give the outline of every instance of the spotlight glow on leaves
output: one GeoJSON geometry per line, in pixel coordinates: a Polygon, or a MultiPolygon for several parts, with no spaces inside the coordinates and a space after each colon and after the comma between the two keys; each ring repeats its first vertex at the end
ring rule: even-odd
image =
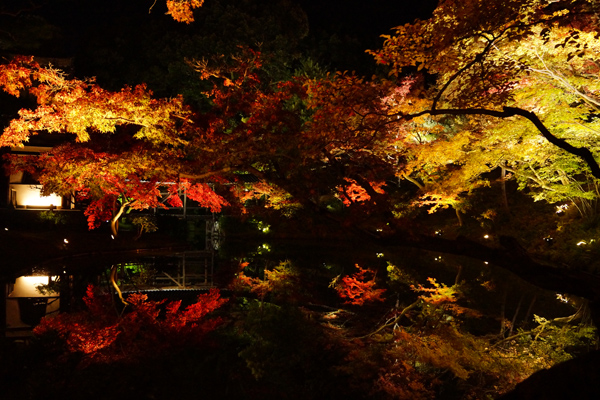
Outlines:
{"type": "Polygon", "coordinates": [[[361,268],[357,263],[356,265],[355,265],[358,271],[350,276],[344,276],[333,285],[339,297],[345,299],[345,304],[357,305],[361,306],[365,304],[380,301],[384,301],[383,295],[387,289],[381,289],[375,288],[376,284],[375,279],[376,275],[373,270],[361,268]]]}
{"type": "Polygon", "coordinates": [[[83,354],[82,365],[94,363],[104,363],[138,358],[151,349],[156,352],[163,352],[183,344],[200,343],[207,333],[215,329],[222,323],[221,318],[206,319],[206,316],[226,302],[217,289],[211,289],[208,293],[199,295],[196,302],[182,310],[180,300],[168,303],[165,311],[160,311],[165,301],[150,301],[145,294],[133,294],[126,297],[131,309],[126,309],[123,316],[118,316],[108,294],[98,294],[94,287],[90,285],[83,300],[87,307],[86,311],[75,313],[62,313],[53,318],[44,318],[34,331],[37,336],[55,335],[64,345],[62,349],[66,356],[73,353],[83,354]]]}

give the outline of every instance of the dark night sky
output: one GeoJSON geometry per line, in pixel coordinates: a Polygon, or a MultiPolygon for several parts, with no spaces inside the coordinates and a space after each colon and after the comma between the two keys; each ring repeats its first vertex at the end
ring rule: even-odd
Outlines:
{"type": "MultiPolygon", "coordinates": [[[[131,74],[139,62],[144,70],[160,64],[158,52],[152,57],[153,48],[151,43],[158,43],[157,48],[172,31],[180,35],[191,35],[204,27],[198,22],[190,26],[172,21],[171,16],[165,16],[165,0],[157,0],[149,14],[153,0],[35,0],[33,4],[42,5],[28,10],[22,0],[0,0],[0,51],[4,34],[15,35],[25,13],[16,18],[3,11],[26,10],[32,15],[43,15],[46,21],[59,29],[45,36],[38,34],[39,46],[19,50],[14,48],[5,50],[8,56],[17,53],[48,57],[75,57],[79,70],[74,72],[87,76],[94,75],[102,81],[102,75],[110,76],[131,74]],[[5,28],[13,26],[13,32],[5,28]],[[152,50],[140,53],[144,48],[152,50]]],[[[390,29],[418,18],[427,18],[436,6],[438,0],[289,0],[300,5],[307,14],[309,26],[309,36],[302,45],[308,55],[330,70],[355,70],[362,75],[370,75],[374,66],[373,58],[364,52],[368,49],[378,49],[383,42],[381,35],[391,33],[390,29]]],[[[275,4],[280,0],[205,0],[204,10],[197,11],[200,16],[210,6],[218,3],[222,7],[228,7],[234,4],[275,4]]],[[[169,44],[177,52],[181,42],[177,39],[169,44]]],[[[37,29],[34,20],[31,27],[21,27],[21,31],[37,29]]],[[[124,78],[122,83],[135,84],[133,78],[124,78]]],[[[214,32],[209,27],[203,32],[214,32]]],[[[140,75],[138,79],[149,79],[140,75]]]]}
{"type": "Polygon", "coordinates": [[[388,33],[390,28],[412,21],[416,18],[427,18],[436,6],[438,0],[326,0],[322,1],[308,0],[296,0],[307,12],[311,25],[317,27],[340,26],[344,29],[353,32],[379,35],[388,33]]]}
{"type": "MultiPolygon", "coordinates": [[[[427,18],[435,7],[438,0],[290,0],[299,4],[308,15],[311,32],[324,31],[364,38],[367,42],[377,39],[380,35],[390,33],[390,28],[412,21],[416,18],[427,18]]],[[[148,12],[154,0],[43,0],[32,2],[44,5],[37,10],[62,27],[67,35],[75,36],[95,25],[99,25],[108,20],[121,18],[120,14],[126,13],[138,15],[141,19],[151,23],[154,18],[161,18],[165,9],[164,0],[158,0],[154,5],[150,17],[148,12]]],[[[23,0],[2,0],[0,3],[13,4],[11,8],[18,9],[23,8],[23,0]]],[[[212,0],[205,0],[205,6],[210,6],[212,0]]],[[[0,15],[4,6],[0,5],[0,15]]],[[[229,3],[223,0],[223,4],[229,3]]]]}
{"type": "Polygon", "coordinates": [[[324,1],[312,0],[296,0],[303,8],[308,16],[311,35],[326,36],[333,33],[337,34],[349,44],[344,50],[350,53],[347,60],[344,60],[334,67],[338,69],[351,69],[358,68],[358,72],[369,75],[370,71],[366,70],[360,70],[361,66],[373,64],[372,56],[364,54],[364,50],[380,48],[383,42],[381,35],[390,34],[391,28],[412,22],[416,19],[427,19],[438,4],[438,0],[328,0],[324,1]],[[343,64],[347,61],[348,65],[343,64]]]}

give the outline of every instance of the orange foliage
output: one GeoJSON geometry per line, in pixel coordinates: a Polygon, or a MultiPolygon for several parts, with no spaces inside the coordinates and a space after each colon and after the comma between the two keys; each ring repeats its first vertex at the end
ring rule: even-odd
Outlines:
{"type": "Polygon", "coordinates": [[[298,274],[288,262],[283,262],[271,270],[267,269],[264,270],[264,278],[246,276],[243,270],[250,264],[244,261],[240,266],[242,270],[240,271],[231,285],[232,289],[237,291],[248,290],[262,299],[269,293],[281,300],[294,301],[300,296],[298,292],[299,288],[299,278],[298,274]]]}
{"type": "Polygon", "coordinates": [[[168,9],[167,14],[171,15],[175,21],[188,23],[194,22],[193,11],[194,8],[198,8],[202,6],[205,0],[167,0],[166,4],[168,9]]]}
{"type": "Polygon", "coordinates": [[[16,57],[10,63],[0,65],[0,87],[9,94],[17,96],[25,90],[36,97],[38,106],[35,110],[23,109],[19,110],[19,118],[11,120],[0,138],[0,146],[11,146],[22,147],[29,137],[43,131],[76,134],[78,142],[86,142],[90,140],[89,130],[104,133],[114,133],[117,126],[134,125],[141,127],[136,134],[136,138],[169,145],[181,144],[182,121],[188,122],[189,111],[184,105],[181,97],[170,99],[152,99],[152,93],[143,84],[133,88],[126,87],[116,93],[103,89],[89,80],[67,79],[62,72],[51,67],[42,67],[30,57],[16,57]]]}
{"type": "MultiPolygon", "coordinates": [[[[198,176],[182,173],[181,168],[191,169],[189,159],[181,148],[190,148],[186,135],[193,129],[190,110],[184,105],[181,97],[170,99],[155,99],[144,85],[113,92],[102,89],[91,80],[67,79],[63,73],[50,67],[42,67],[30,57],[16,57],[10,63],[0,65],[0,88],[17,97],[25,90],[37,99],[37,109],[20,109],[18,118],[11,120],[0,137],[0,146],[21,147],[34,135],[41,131],[74,134],[77,143],[65,143],[39,156],[20,157],[8,155],[11,172],[28,171],[44,186],[44,194],[68,195],[83,191],[92,202],[86,211],[90,229],[98,227],[101,222],[118,218],[126,208],[142,210],[152,207],[164,207],[159,188],[168,185],[167,203],[174,207],[183,205],[177,193],[185,192],[189,198],[196,201],[203,207],[219,212],[228,203],[206,184],[197,181],[208,179],[219,172],[202,170],[198,176]],[[125,136],[125,131],[134,133],[125,136]]],[[[204,158],[203,167],[211,164],[204,158]]]]}
{"type": "Polygon", "coordinates": [[[242,187],[235,188],[232,192],[238,199],[242,208],[242,213],[247,213],[248,210],[245,206],[248,201],[263,199],[265,203],[260,205],[262,206],[279,210],[288,207],[292,207],[295,205],[290,194],[275,185],[260,180],[259,182],[248,184],[242,187]]]}
{"type": "Polygon", "coordinates": [[[460,294],[456,286],[451,286],[449,287],[442,283],[438,283],[435,278],[430,277],[426,280],[433,286],[430,289],[419,284],[418,286],[411,285],[411,289],[416,292],[425,293],[418,297],[427,303],[438,308],[448,311],[455,315],[459,315],[464,314],[473,317],[480,317],[481,315],[478,311],[468,308],[460,306],[456,304],[457,298],[460,294]]]}
{"type": "Polygon", "coordinates": [[[64,356],[76,353],[83,354],[83,364],[98,362],[109,362],[117,360],[129,360],[149,354],[158,353],[178,345],[199,343],[207,333],[213,330],[223,321],[219,318],[205,319],[206,315],[221,306],[227,300],[221,298],[218,289],[211,289],[208,293],[199,295],[196,302],[181,311],[181,301],[172,302],[166,305],[166,312],[162,307],[165,301],[150,301],[145,294],[131,294],[127,299],[129,305],[122,317],[117,315],[109,295],[97,293],[90,284],[84,300],[88,310],[76,313],[63,313],[53,318],[44,318],[34,330],[35,335],[42,337],[57,337],[64,345],[64,356]]]}
{"type": "Polygon", "coordinates": [[[359,271],[350,276],[344,276],[341,280],[341,282],[337,282],[334,287],[337,292],[339,297],[346,299],[345,304],[359,305],[384,300],[382,296],[386,289],[375,289],[375,272],[369,269],[363,269],[356,263],[356,267],[359,271]]]}
{"type": "MultiPolygon", "coordinates": [[[[338,188],[339,193],[341,194],[344,205],[348,206],[356,202],[364,202],[370,200],[371,198],[366,189],[360,185],[353,179],[345,178],[345,181],[349,184],[342,187],[338,188]]],[[[377,183],[369,183],[377,193],[384,193],[383,189],[382,189],[386,182],[379,182],[377,183]]]]}

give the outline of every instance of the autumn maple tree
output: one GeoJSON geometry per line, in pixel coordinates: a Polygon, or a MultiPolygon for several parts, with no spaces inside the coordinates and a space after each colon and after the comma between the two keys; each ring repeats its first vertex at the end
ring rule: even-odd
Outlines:
{"type": "Polygon", "coordinates": [[[149,300],[146,294],[132,294],[127,297],[127,306],[122,315],[117,313],[110,295],[102,292],[90,285],[83,300],[87,309],[76,313],[63,313],[53,318],[45,318],[34,330],[35,335],[56,337],[65,358],[75,355],[82,356],[81,361],[82,365],[112,362],[120,360],[132,360],[147,353],[149,347],[156,353],[167,351],[179,345],[197,343],[223,322],[220,317],[210,318],[205,317],[225,303],[226,299],[221,298],[218,290],[212,289],[208,293],[199,295],[196,302],[182,309],[180,300],[166,304],[165,300],[159,301],[149,300]]]}
{"type": "Polygon", "coordinates": [[[183,190],[202,205],[218,212],[226,202],[205,185],[210,179],[236,181],[233,171],[244,171],[260,178],[255,187],[269,188],[269,198],[290,196],[286,203],[312,208],[319,207],[318,196],[338,196],[340,192],[347,201],[381,198],[383,181],[391,175],[390,164],[381,158],[390,145],[382,128],[386,122],[380,117],[364,119],[360,113],[379,108],[379,96],[386,90],[354,76],[341,74],[322,81],[303,78],[272,84],[261,68],[263,62],[260,52],[244,50],[226,60],[200,60],[194,63],[201,79],[214,83],[206,95],[212,102],[212,110],[201,116],[195,116],[179,99],[157,100],[143,86],[110,93],[91,82],[65,78],[59,71],[39,65],[29,59],[17,59],[1,68],[3,87],[11,94],[18,95],[20,90],[28,90],[39,99],[36,110],[22,110],[18,119],[13,120],[2,136],[2,145],[19,146],[30,136],[42,131],[73,135],[74,142],[65,144],[40,157],[10,158],[14,169],[27,169],[43,183],[45,192],[90,196],[93,202],[87,212],[91,227],[96,227],[98,221],[111,219],[114,233],[116,222],[126,207],[140,209],[160,206],[159,186],[168,187],[168,204],[179,205],[177,194],[183,190]],[[339,174],[347,157],[354,166],[339,174]],[[367,177],[363,175],[364,169],[360,165],[368,162],[372,167],[367,177]],[[336,99],[336,91],[346,91],[350,94],[336,99]],[[320,170],[324,178],[315,179],[314,172],[320,170]],[[346,119],[348,112],[351,116],[350,124],[346,119]],[[364,130],[367,135],[356,135],[364,130]]]}
{"type": "Polygon", "coordinates": [[[165,207],[164,202],[172,206],[182,206],[180,196],[185,192],[189,198],[214,211],[219,211],[227,202],[213,191],[206,183],[193,182],[191,178],[210,178],[211,173],[189,177],[190,169],[182,171],[183,154],[180,148],[186,144],[185,133],[190,111],[185,108],[181,99],[155,100],[142,85],[134,89],[126,88],[119,92],[108,92],[89,82],[66,78],[61,72],[49,67],[42,67],[30,58],[17,58],[2,68],[0,80],[5,91],[16,96],[25,89],[37,97],[38,107],[34,110],[21,110],[19,116],[5,130],[0,141],[3,146],[22,147],[29,137],[41,131],[73,135],[65,143],[40,156],[11,156],[12,168],[29,171],[44,184],[44,193],[73,194],[79,198],[92,200],[86,211],[90,229],[98,227],[101,222],[110,220],[113,235],[117,235],[118,220],[126,209],[145,209],[153,207],[165,207]],[[166,199],[162,198],[160,187],[167,192],[166,199]],[[120,129],[134,127],[127,133],[121,133],[120,129]],[[99,134],[97,139],[90,141],[90,134],[99,134]]]}
{"type": "Polygon", "coordinates": [[[390,73],[397,76],[407,67],[415,67],[435,77],[435,84],[430,86],[419,104],[394,103],[397,118],[409,121],[414,128],[413,137],[422,143],[415,153],[415,161],[406,165],[404,176],[417,184],[430,199],[454,198],[454,205],[459,204],[466,190],[485,183],[481,178],[487,171],[502,169],[530,189],[537,200],[544,199],[551,202],[574,201],[585,214],[594,195],[595,179],[600,178],[594,137],[597,87],[594,78],[594,56],[597,39],[594,4],[587,2],[568,2],[521,1],[493,3],[442,1],[430,19],[395,28],[395,34],[387,35],[383,50],[372,51],[379,63],[390,66],[390,73]]]}
{"type": "MultiPolygon", "coordinates": [[[[39,131],[62,135],[66,142],[39,156],[8,156],[10,170],[28,171],[42,183],[44,193],[72,194],[91,202],[85,211],[91,229],[109,219],[115,235],[119,217],[127,210],[181,205],[182,193],[214,212],[229,204],[229,211],[301,219],[303,229],[326,226],[340,236],[354,234],[366,243],[396,249],[401,246],[464,256],[509,270],[540,287],[592,300],[592,309],[600,294],[594,254],[598,230],[594,220],[599,195],[598,134],[598,67],[596,57],[600,39],[595,1],[518,1],[442,0],[430,19],[399,26],[386,38],[382,49],[369,51],[390,76],[368,78],[345,72],[324,74],[290,73],[288,80],[274,79],[268,57],[257,47],[241,47],[231,54],[187,61],[203,84],[204,110],[195,110],[181,97],[158,99],[143,85],[115,91],[104,90],[92,80],[78,80],[22,56],[0,66],[0,87],[15,97],[27,91],[38,102],[10,122],[0,138],[1,146],[19,147],[39,131]],[[528,203],[516,192],[510,205],[506,188],[511,183],[541,203],[528,203]],[[580,211],[563,217],[556,215],[554,204],[564,213],[568,205],[580,211]],[[545,240],[552,234],[563,239],[561,246],[545,240]],[[452,209],[458,219],[446,222],[446,209],[452,209]],[[523,221],[511,214],[516,202],[523,221]]],[[[460,303],[461,282],[449,286],[430,277],[427,284],[412,281],[410,295],[396,290],[396,305],[390,307],[391,291],[378,287],[384,274],[357,266],[358,272],[338,279],[333,287],[348,305],[392,309],[357,336],[337,322],[346,311],[337,308],[321,315],[331,345],[347,350],[344,366],[337,369],[391,398],[434,398],[442,376],[462,385],[463,394],[482,395],[470,386],[477,378],[507,390],[534,370],[571,356],[565,351],[554,353],[538,341],[543,333],[549,339],[591,336],[588,329],[577,332],[568,325],[552,330],[550,321],[537,318],[540,328],[489,338],[469,334],[464,328],[479,312],[460,303]],[[519,353],[516,363],[505,361],[519,353]]],[[[177,304],[165,308],[137,295],[127,300],[135,308],[122,319],[103,314],[100,321],[87,315],[44,322],[39,331],[56,331],[70,351],[115,357],[119,340],[126,344],[135,334],[153,345],[167,334],[197,331],[199,310],[179,312],[177,304]],[[135,324],[141,321],[150,327],[144,331],[135,324]],[[71,332],[65,326],[82,327],[71,332]]],[[[244,262],[231,288],[260,297],[260,306],[247,300],[255,320],[238,323],[249,343],[240,353],[257,378],[266,374],[279,350],[295,345],[273,334],[291,314],[297,324],[312,304],[292,315],[289,305],[303,298],[296,291],[302,275],[285,263],[252,275],[244,262]]],[[[188,23],[201,1],[167,1],[172,17],[188,23]]],[[[221,302],[213,293],[207,301],[215,307],[221,302]]]]}
{"type": "MultiPolygon", "coordinates": [[[[468,211],[470,197],[488,184],[488,174],[501,169],[505,177],[514,177],[538,199],[572,202],[583,211],[593,209],[597,164],[594,158],[594,82],[590,74],[594,51],[592,5],[582,1],[567,9],[558,2],[513,2],[482,6],[477,2],[442,1],[431,19],[399,27],[374,54],[379,62],[389,66],[393,79],[365,79],[349,73],[335,73],[322,78],[299,76],[286,81],[272,82],[264,68],[264,57],[258,50],[242,49],[236,54],[190,62],[209,87],[205,94],[212,104],[207,113],[195,114],[178,99],[154,99],[142,86],[109,93],[93,83],[64,77],[57,71],[20,58],[2,67],[2,87],[12,95],[27,89],[39,100],[36,110],[23,110],[4,132],[1,143],[15,147],[36,131],[71,133],[76,142],[57,149],[39,164],[36,175],[47,181],[46,190],[65,194],[68,189],[88,193],[95,202],[88,210],[92,224],[108,215],[118,216],[122,206],[136,208],[159,207],[158,185],[168,186],[172,204],[178,204],[176,193],[184,188],[211,209],[218,210],[226,202],[205,185],[212,180],[235,183],[237,198],[247,201],[254,192],[276,211],[300,209],[375,237],[383,243],[396,243],[469,255],[516,270],[518,265],[531,265],[531,279],[544,267],[535,263],[523,252],[510,252],[463,240],[459,247],[451,240],[404,233],[411,228],[410,214],[424,205],[432,211],[453,207],[460,215],[468,211]],[[240,183],[239,172],[259,178],[257,183],[240,183]],[[426,75],[404,73],[404,67],[416,67],[426,75]],[[407,180],[413,189],[400,188],[396,182],[407,180]],[[562,69],[559,59],[571,64],[570,69],[562,69]],[[343,208],[344,213],[321,212],[343,208]]],[[[563,281],[544,285],[565,285],[563,281]]]]}

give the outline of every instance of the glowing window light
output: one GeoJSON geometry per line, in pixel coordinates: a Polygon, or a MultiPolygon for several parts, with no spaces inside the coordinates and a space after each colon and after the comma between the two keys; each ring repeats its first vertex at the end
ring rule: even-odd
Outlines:
{"type": "Polygon", "coordinates": [[[10,187],[13,194],[12,195],[16,197],[13,201],[15,202],[17,206],[36,207],[41,207],[60,206],[62,203],[62,198],[56,194],[52,194],[48,196],[41,196],[41,185],[11,185],[10,187]]]}
{"type": "Polygon", "coordinates": [[[43,285],[48,285],[50,277],[48,276],[22,276],[16,279],[13,290],[9,297],[44,297],[55,296],[57,293],[53,293],[43,294],[37,290],[37,287],[43,285]]]}

